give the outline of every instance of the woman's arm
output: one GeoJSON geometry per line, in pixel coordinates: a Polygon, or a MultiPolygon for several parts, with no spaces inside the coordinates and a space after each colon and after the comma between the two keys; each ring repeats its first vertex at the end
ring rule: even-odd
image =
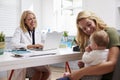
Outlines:
{"type": "Polygon", "coordinates": [[[20,48],[24,48],[26,45],[22,43],[20,43],[21,41],[21,37],[22,31],[18,26],[15,31],[11,41],[11,45],[13,49],[20,48]]]}
{"type": "Polygon", "coordinates": [[[117,47],[111,47],[109,50],[108,58],[107,62],[104,62],[98,65],[93,66],[85,67],[73,72],[72,74],[71,72],[71,80],[78,80],[84,76],[87,75],[102,75],[113,71],[115,67],[117,59],[119,52],[119,48],[117,47]]]}

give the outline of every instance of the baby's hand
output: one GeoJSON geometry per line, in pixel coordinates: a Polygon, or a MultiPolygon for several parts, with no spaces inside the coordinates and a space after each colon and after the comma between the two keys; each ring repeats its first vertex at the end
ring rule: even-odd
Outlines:
{"type": "Polygon", "coordinates": [[[85,67],[84,66],[84,62],[81,60],[79,60],[78,63],[79,68],[85,67]]]}
{"type": "Polygon", "coordinates": [[[86,52],[89,52],[93,50],[91,48],[89,44],[85,49],[86,52]]]}

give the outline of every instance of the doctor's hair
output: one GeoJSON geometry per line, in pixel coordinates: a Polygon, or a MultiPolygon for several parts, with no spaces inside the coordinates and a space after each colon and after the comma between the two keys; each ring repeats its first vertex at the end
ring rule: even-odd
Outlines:
{"type": "MultiPolygon", "coordinates": [[[[36,15],[32,12],[33,11],[27,10],[23,12],[21,16],[20,24],[20,28],[24,31],[22,32],[27,32],[27,26],[25,22],[26,18],[27,18],[28,14],[32,14],[36,19],[36,15]]],[[[37,22],[36,20],[36,24],[35,29],[37,26],[37,22]]]]}

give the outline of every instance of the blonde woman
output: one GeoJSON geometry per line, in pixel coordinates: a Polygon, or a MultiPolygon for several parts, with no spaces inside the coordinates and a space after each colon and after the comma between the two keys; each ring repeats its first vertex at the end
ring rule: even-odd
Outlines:
{"type": "MultiPolygon", "coordinates": [[[[20,26],[21,27],[17,27],[13,36],[12,41],[12,45],[14,49],[21,48],[29,49],[34,48],[42,48],[43,46],[41,40],[41,34],[37,27],[37,22],[35,14],[31,11],[27,10],[28,11],[24,11],[21,17],[20,26]]],[[[48,66],[46,65],[47,66],[42,66],[27,68],[27,71],[30,72],[26,74],[30,74],[31,76],[31,80],[47,80],[49,78],[50,74],[50,70],[48,66]]],[[[12,80],[14,79],[15,80],[25,80],[25,74],[26,72],[25,69],[18,69],[20,70],[15,70],[15,72],[12,80]]]]}
{"type": "MultiPolygon", "coordinates": [[[[77,42],[80,47],[80,49],[83,53],[85,50],[85,48],[88,44],[89,38],[92,33],[96,31],[103,30],[108,34],[109,38],[109,43],[107,47],[109,50],[108,57],[106,62],[103,62],[100,64],[92,66],[84,67],[80,69],[75,71],[69,75],[71,78],[71,80],[78,80],[85,76],[98,75],[103,75],[102,79],[100,80],[111,80],[112,78],[112,73],[114,70],[116,63],[119,52],[119,48],[120,44],[119,35],[115,28],[110,27],[106,24],[105,24],[103,20],[102,20],[98,17],[93,12],[89,11],[83,11],[79,13],[76,20],[77,28],[77,39],[76,37],[77,42]]],[[[90,47],[88,47],[88,51],[91,51],[90,47]]]]}

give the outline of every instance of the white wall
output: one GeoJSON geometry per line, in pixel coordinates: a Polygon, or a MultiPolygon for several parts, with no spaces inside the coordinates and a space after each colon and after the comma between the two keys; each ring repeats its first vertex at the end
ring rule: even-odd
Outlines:
{"type": "MultiPolygon", "coordinates": [[[[116,1],[119,1],[117,0],[93,0],[95,1],[91,0],[83,0],[83,9],[88,10],[94,11],[97,15],[103,19],[107,24],[113,27],[117,27],[117,29],[119,25],[120,27],[120,19],[117,18],[120,18],[120,8],[116,8],[116,1]]],[[[53,4],[53,0],[21,0],[21,11],[25,10],[26,9],[30,9],[30,8],[34,10],[37,15],[38,19],[38,23],[40,27],[40,28],[51,27],[57,27],[56,23],[57,21],[55,20],[58,20],[54,17],[56,16],[54,12],[53,4]]],[[[117,5],[119,5],[118,2],[117,5]]]]}
{"type": "Polygon", "coordinates": [[[46,28],[51,27],[52,27],[56,26],[55,17],[53,5],[53,0],[42,0],[42,12],[41,10],[42,14],[42,27],[46,28]]]}
{"type": "Polygon", "coordinates": [[[83,0],[83,8],[86,10],[90,10],[94,12],[100,17],[109,25],[113,27],[116,27],[116,16],[115,18],[116,14],[116,12],[115,8],[116,10],[115,5],[115,0],[83,0]]]}
{"type": "MultiPolygon", "coordinates": [[[[94,12],[100,17],[109,25],[112,27],[116,27],[118,29],[120,25],[120,14],[119,16],[120,12],[120,8],[116,8],[116,1],[117,1],[117,6],[118,5],[120,6],[120,5],[119,5],[120,1],[119,0],[96,0],[92,1],[94,0],[83,0],[83,9],[88,10],[90,10],[94,12]],[[119,1],[119,3],[118,2],[119,1]]],[[[55,15],[53,7],[53,0],[42,0],[42,19],[41,23],[42,27],[57,27],[56,22],[55,15]]]]}
{"type": "Polygon", "coordinates": [[[31,10],[36,14],[38,23],[38,27],[41,28],[42,24],[41,26],[42,22],[42,5],[41,0],[21,0],[21,13],[25,10],[31,10]]]}
{"type": "Polygon", "coordinates": [[[27,9],[33,10],[36,14],[38,22],[39,25],[42,30],[43,28],[44,27],[52,27],[56,25],[55,22],[55,17],[53,16],[55,16],[53,12],[53,0],[22,0],[21,3],[21,12],[27,9]]]}
{"type": "Polygon", "coordinates": [[[120,30],[120,0],[116,0],[116,24],[119,30],[120,30]]]}

